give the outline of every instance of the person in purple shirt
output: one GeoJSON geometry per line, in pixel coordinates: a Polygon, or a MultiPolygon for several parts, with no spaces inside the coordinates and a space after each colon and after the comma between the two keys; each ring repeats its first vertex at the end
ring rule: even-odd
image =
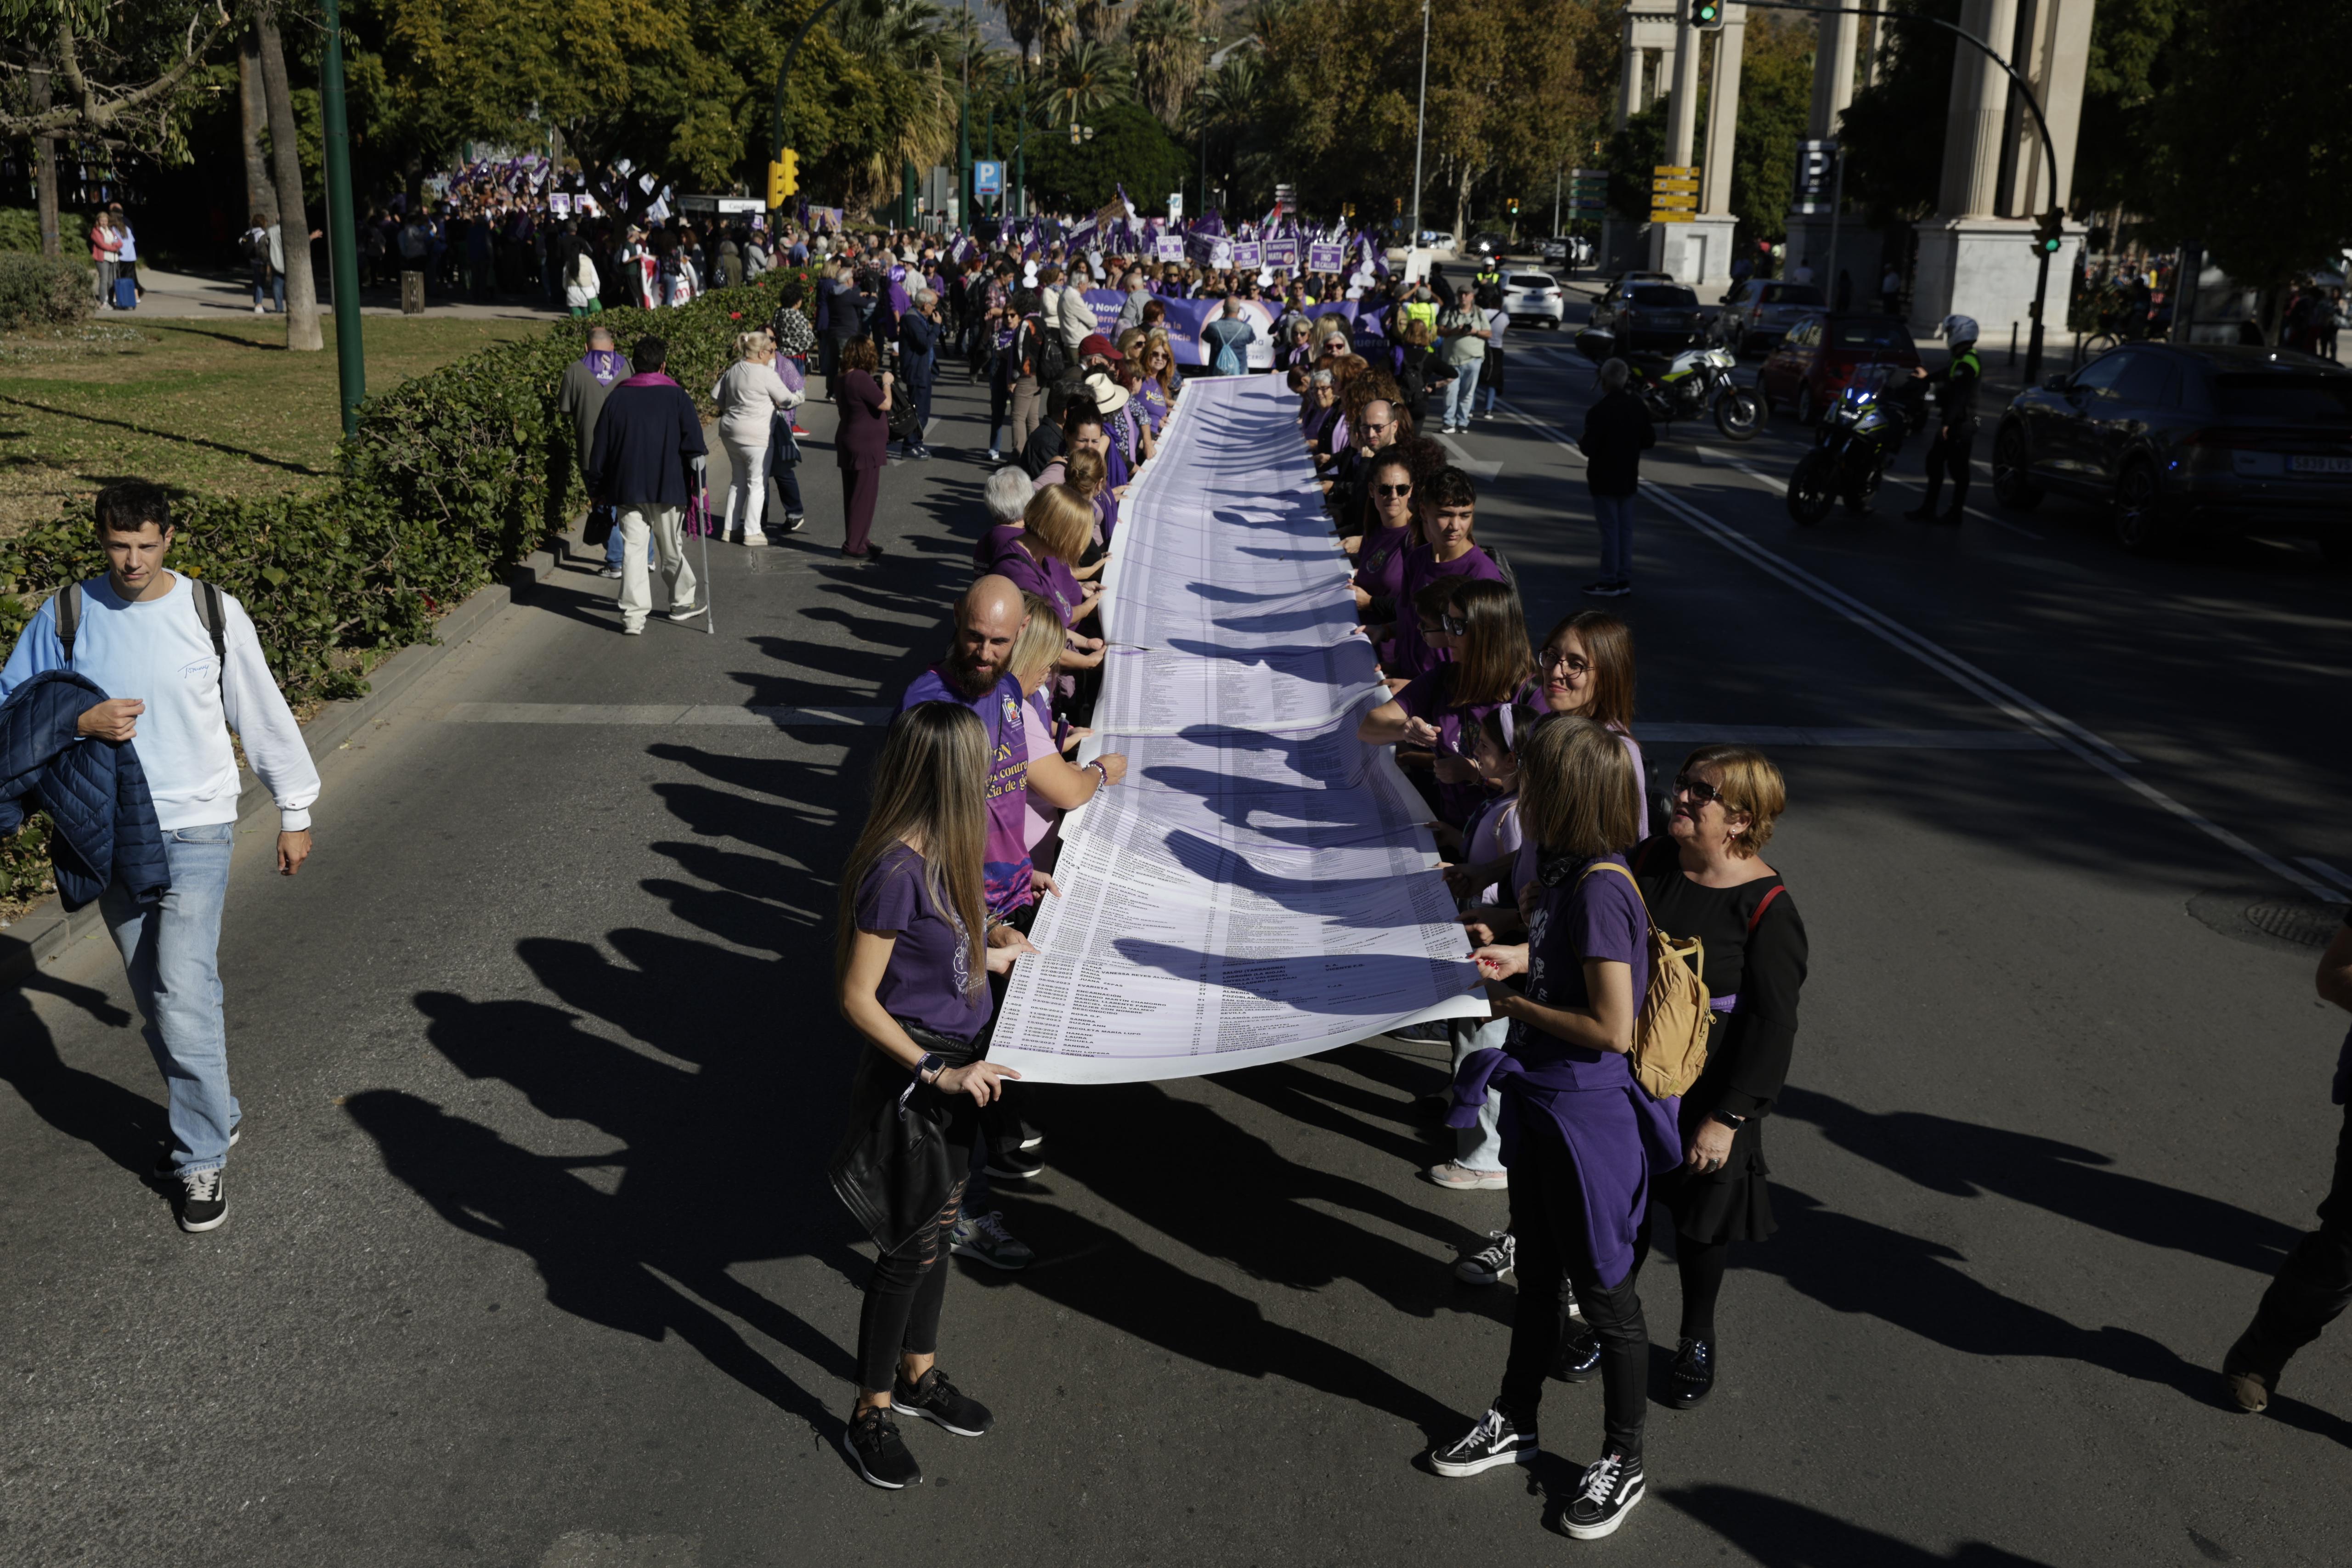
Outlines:
{"type": "Polygon", "coordinates": [[[894,1420],[900,1411],[921,1416],[960,1436],[980,1437],[993,1426],[989,1409],[955,1388],[935,1362],[948,1269],[940,1266],[961,1206],[979,1115],[1019,1073],[982,1059],[992,1012],[990,973],[1006,970],[1031,946],[1013,931],[983,931],[982,862],[985,815],[980,807],[991,748],[983,726],[961,703],[918,702],[898,716],[874,769],[868,819],[839,879],[845,904],[836,923],[835,978],[840,1011],[871,1049],[858,1054],[847,1134],[831,1168],[836,1192],[875,1238],[880,1254],[866,1287],[858,1335],[858,1390],[842,1444],[866,1480],[892,1490],[920,1481],[920,1473],[894,1420]],[[947,1149],[944,1160],[926,1159],[893,1124],[913,1117],[928,1124],[947,1149]]]}
{"type": "Polygon", "coordinates": [[[1072,570],[1089,542],[1096,519],[1095,509],[1068,486],[1057,485],[1036,490],[1026,507],[1022,526],[993,528],[984,544],[992,550],[988,570],[1052,605],[1066,631],[1093,613],[1099,592],[1079,583],[1072,570]]]}
{"type": "Polygon", "coordinates": [[[1503,581],[1500,567],[1475,542],[1475,487],[1466,474],[1454,466],[1439,472],[1420,500],[1426,542],[1408,551],[1393,631],[1393,653],[1382,667],[1389,677],[1418,678],[1446,657],[1425,642],[1410,607],[1421,590],[1445,576],[1503,581]]]}
{"type": "MultiPolygon", "coordinates": [[[[1630,1071],[1639,1010],[1649,983],[1648,917],[1622,852],[1633,841],[1639,782],[1617,737],[1592,720],[1555,714],[1541,719],[1520,745],[1520,821],[1542,850],[1525,947],[1484,946],[1475,954],[1495,1013],[1513,1022],[1508,1046],[1471,1053],[1456,1072],[1449,1125],[1473,1125],[1491,1087],[1503,1089],[1499,1127],[1509,1186],[1518,1285],[1510,1348],[1499,1394],[1470,1432],[1430,1454],[1440,1476],[1467,1476],[1497,1465],[1531,1462],[1538,1449],[1537,1410],[1561,1347],[1561,1286],[1566,1280],[1598,1345],[1597,1363],[1604,1385],[1604,1446],[1563,1513],[1562,1527],[1579,1540],[1611,1534],[1645,1490],[1641,1450],[1647,1400],[1647,1334],[1634,1280],[1654,1175],[1672,1170],[1684,1157],[1674,1101],[1652,1101],[1630,1071]],[[1499,983],[1524,973],[1524,993],[1499,983]]],[[[1591,1370],[1570,1366],[1561,1370],[1580,1381],[1591,1370]]]]}
{"type": "Polygon", "coordinates": [[[1004,665],[1025,615],[1020,586],[1001,576],[988,575],[975,581],[957,604],[954,638],[947,655],[910,684],[900,704],[902,711],[925,702],[946,701],[967,707],[981,720],[987,737],[989,761],[985,789],[988,813],[983,874],[987,912],[992,922],[1004,920],[1034,900],[1030,860],[1023,842],[1023,806],[1027,758],[1020,714],[1022,694],[1004,665]]]}
{"type": "Polygon", "coordinates": [[[1412,681],[1387,702],[1369,711],[1360,722],[1359,739],[1372,745],[1407,742],[1433,750],[1439,817],[1450,826],[1461,830],[1487,795],[1471,758],[1484,718],[1497,708],[1535,697],[1534,662],[1517,597],[1504,583],[1472,580],[1456,586],[1443,632],[1454,645],[1454,657],[1412,681]]]}
{"type": "Polygon", "coordinates": [[[1402,594],[1407,555],[1422,541],[1412,499],[1415,484],[1411,460],[1405,454],[1390,447],[1374,456],[1365,475],[1371,502],[1371,527],[1359,538],[1352,590],[1360,620],[1370,627],[1385,627],[1396,620],[1398,597],[1402,594]]]}

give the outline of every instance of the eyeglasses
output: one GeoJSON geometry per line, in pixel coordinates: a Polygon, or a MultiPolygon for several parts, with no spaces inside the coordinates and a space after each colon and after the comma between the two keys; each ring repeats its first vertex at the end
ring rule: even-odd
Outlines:
{"type": "Polygon", "coordinates": [[[1710,803],[1723,804],[1727,810],[1730,809],[1729,802],[1717,787],[1702,779],[1685,774],[1677,776],[1674,782],[1674,793],[1678,795],[1687,793],[1697,805],[1703,807],[1710,803]]]}
{"type": "Polygon", "coordinates": [[[1444,635],[1465,636],[1469,629],[1466,617],[1458,617],[1449,614],[1441,614],[1438,620],[1439,629],[1444,635]]]}
{"type": "Polygon", "coordinates": [[[1410,496],[1414,488],[1411,483],[1401,485],[1375,485],[1374,493],[1382,497],[1399,497],[1410,496]]]}
{"type": "Polygon", "coordinates": [[[1541,667],[1548,670],[1557,668],[1572,676],[1580,676],[1591,673],[1592,665],[1584,657],[1561,650],[1547,648],[1538,653],[1538,661],[1541,667]]]}

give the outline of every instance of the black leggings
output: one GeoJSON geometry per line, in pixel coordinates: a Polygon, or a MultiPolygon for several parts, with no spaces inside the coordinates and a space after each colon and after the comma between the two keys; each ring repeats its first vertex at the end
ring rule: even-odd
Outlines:
{"type": "Polygon", "coordinates": [[[2228,1372],[2257,1372],[2273,1387],[2291,1356],[2313,1341],[2352,1303],[2352,1105],[2347,1105],[2344,1128],[2339,1135],[2330,1191],[2319,1207],[2320,1228],[2305,1235],[2292,1249],[2263,1297],[2253,1321],[2223,1359],[2228,1372]]]}
{"type": "MultiPolygon", "coordinates": [[[[949,1270],[940,1265],[962,1201],[964,1183],[959,1180],[940,1214],[897,1251],[881,1254],[866,1287],[860,1319],[858,1354],[860,1389],[879,1394],[892,1389],[902,1354],[934,1354],[949,1270]]],[[[971,1118],[959,1118],[969,1136],[971,1118]]]]}
{"type": "Polygon", "coordinates": [[[1681,1338],[1713,1342],[1716,1337],[1714,1313],[1725,1275],[1728,1242],[1699,1243],[1677,1235],[1677,1261],[1682,1300],[1680,1332],[1681,1338]]]}
{"type": "Polygon", "coordinates": [[[1972,422],[1953,428],[1948,438],[1940,429],[1928,448],[1926,462],[1927,490],[1923,510],[1935,512],[1945,478],[1948,476],[1954,484],[1953,510],[1964,508],[1970,483],[1969,464],[1976,427],[1972,422]]]}
{"type": "Polygon", "coordinates": [[[1561,1281],[1570,1281],[1587,1323],[1601,1342],[1606,1440],[1628,1455],[1640,1455],[1647,1400],[1647,1333],[1636,1289],[1638,1261],[1614,1287],[1604,1286],[1588,1259],[1583,1196],[1574,1160],[1548,1118],[1538,1113],[1524,1118],[1510,1184],[1510,1227],[1517,1239],[1517,1294],[1507,1368],[1496,1406],[1523,1429],[1534,1427],[1546,1376],[1553,1365],[1561,1336],[1561,1281]]]}

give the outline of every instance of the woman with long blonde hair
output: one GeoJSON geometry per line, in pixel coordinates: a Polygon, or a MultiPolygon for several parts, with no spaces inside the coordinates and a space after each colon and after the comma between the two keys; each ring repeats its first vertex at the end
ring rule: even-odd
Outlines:
{"type": "Polygon", "coordinates": [[[961,1205],[979,1113],[1017,1073],[981,1059],[992,1011],[988,973],[1006,970],[1030,945],[1009,926],[989,935],[982,890],[989,758],[984,727],[966,707],[936,701],[908,708],[895,720],[873,773],[868,819],[842,872],[835,958],[840,1011],[865,1040],[853,1082],[849,1127],[830,1170],[835,1188],[881,1249],[860,1312],[857,1396],[843,1442],[866,1480],[893,1490],[921,1479],[893,1416],[908,1411],[961,1436],[980,1437],[993,1424],[988,1409],[958,1391],[934,1364],[947,1270],[940,1266],[961,1205]]]}

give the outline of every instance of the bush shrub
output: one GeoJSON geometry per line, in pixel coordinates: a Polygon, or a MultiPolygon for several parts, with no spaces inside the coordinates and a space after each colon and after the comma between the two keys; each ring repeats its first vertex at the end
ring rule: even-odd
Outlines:
{"type": "MultiPolygon", "coordinates": [[[[414,379],[362,404],[358,431],[338,449],[343,476],[317,491],[254,500],[176,492],[173,567],[217,583],[247,606],[278,683],[297,702],[360,695],[366,688],[360,671],[390,651],[430,638],[434,619],[564,529],[585,504],[571,424],[554,407],[562,371],[583,352],[589,320],[567,319],[540,337],[496,346],[414,379]]],[[[710,414],[709,390],[732,359],[735,334],[768,320],[784,278],[801,275],[780,269],[750,287],[712,292],[677,310],[608,310],[592,321],[610,328],[624,349],[649,333],[669,343],[669,371],[710,414]]],[[[106,563],[85,509],[0,542],[0,648],[7,648],[57,587],[102,574],[106,563]]],[[[0,899],[31,896],[47,878],[46,855],[32,853],[29,832],[0,844],[0,899]]]]}
{"type": "Polygon", "coordinates": [[[87,318],[93,310],[95,284],[91,269],[86,260],[53,259],[23,251],[0,250],[0,330],[47,325],[72,325],[87,318]]]}
{"type": "Polygon", "coordinates": [[[26,252],[37,253],[39,249],[39,224],[37,209],[16,207],[0,207],[0,251],[26,252]]]}

